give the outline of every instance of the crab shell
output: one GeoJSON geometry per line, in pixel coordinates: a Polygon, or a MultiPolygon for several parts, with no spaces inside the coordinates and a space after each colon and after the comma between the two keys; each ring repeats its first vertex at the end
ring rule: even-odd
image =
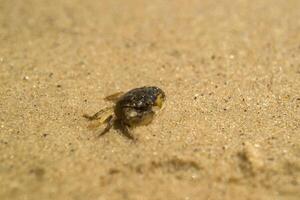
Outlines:
{"type": "Polygon", "coordinates": [[[155,115],[163,106],[165,99],[166,99],[165,94],[160,88],[156,87],[140,87],[142,88],[137,88],[129,91],[120,97],[116,103],[114,111],[116,116],[121,122],[130,127],[145,125],[149,124],[153,119],[155,115]]]}

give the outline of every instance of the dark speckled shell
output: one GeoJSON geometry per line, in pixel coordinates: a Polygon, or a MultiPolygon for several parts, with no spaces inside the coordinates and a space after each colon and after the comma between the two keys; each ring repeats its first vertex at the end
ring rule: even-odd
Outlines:
{"type": "Polygon", "coordinates": [[[142,88],[137,88],[129,91],[122,96],[120,98],[116,103],[115,109],[115,113],[118,119],[122,121],[126,124],[131,126],[136,125],[140,123],[143,124],[143,122],[146,118],[151,121],[149,118],[154,116],[154,111],[153,113],[152,108],[155,103],[156,99],[159,94],[161,94],[165,96],[164,92],[159,88],[155,87],[140,87],[142,88]],[[138,114],[134,117],[129,116],[130,111],[134,111],[138,114]]]}

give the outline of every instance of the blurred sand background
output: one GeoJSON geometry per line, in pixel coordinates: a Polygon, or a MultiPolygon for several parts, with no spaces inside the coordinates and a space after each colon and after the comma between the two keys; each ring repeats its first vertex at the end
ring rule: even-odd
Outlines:
{"type": "Polygon", "coordinates": [[[46,200],[50,199],[67,200],[113,200],[117,199],[144,200],[253,199],[300,199],[300,19],[300,0],[224,0],[220,1],[198,0],[154,1],[88,0],[51,0],[0,0],[0,200],[46,200]],[[134,134],[138,139],[137,144],[132,142],[114,130],[99,139],[95,137],[100,130],[90,131],[87,127],[88,123],[81,115],[85,113],[91,114],[110,104],[102,98],[114,92],[127,90],[145,85],[155,85],[164,89],[168,98],[166,108],[151,125],[135,129],[134,134]]]}

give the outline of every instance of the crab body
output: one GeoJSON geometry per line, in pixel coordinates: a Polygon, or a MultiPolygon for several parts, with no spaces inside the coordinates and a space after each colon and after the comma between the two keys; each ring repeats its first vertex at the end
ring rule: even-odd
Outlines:
{"type": "Polygon", "coordinates": [[[104,99],[115,102],[115,106],[101,110],[92,116],[84,115],[87,119],[94,120],[99,119],[100,124],[107,122],[107,126],[101,134],[102,135],[107,132],[113,126],[113,122],[117,122],[120,126],[123,133],[127,136],[132,137],[129,130],[134,127],[144,125],[151,123],[158,111],[161,110],[165,100],[166,99],[165,94],[160,88],[156,87],[143,87],[139,88],[133,89],[125,93],[117,93],[109,96],[104,99]]]}

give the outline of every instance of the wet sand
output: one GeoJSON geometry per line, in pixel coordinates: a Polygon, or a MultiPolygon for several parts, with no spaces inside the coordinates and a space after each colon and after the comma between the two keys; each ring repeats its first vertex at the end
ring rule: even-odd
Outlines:
{"type": "Polygon", "coordinates": [[[15,1],[0,0],[0,199],[33,200],[38,199],[113,200],[117,199],[144,200],[253,199],[300,199],[300,1],[288,0],[189,1],[179,0],[169,2],[161,0],[147,1],[114,1],[78,0],[54,1],[37,0],[15,1]],[[97,135],[104,127],[89,131],[87,121],[81,116],[85,113],[91,114],[111,104],[103,100],[105,96],[120,91],[124,91],[146,85],[157,85],[167,93],[166,107],[150,125],[136,128],[133,134],[139,140],[133,143],[114,129],[98,139],[97,135]]]}

